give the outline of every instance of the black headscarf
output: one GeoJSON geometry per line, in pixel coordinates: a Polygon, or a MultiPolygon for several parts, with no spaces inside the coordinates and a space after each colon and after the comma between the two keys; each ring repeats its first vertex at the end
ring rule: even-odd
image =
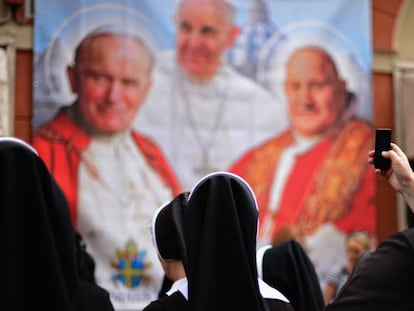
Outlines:
{"type": "Polygon", "coordinates": [[[290,240],[280,244],[261,248],[258,252],[259,274],[266,283],[282,292],[289,300],[295,311],[305,311],[309,310],[316,311],[324,310],[324,303],[323,296],[315,269],[309,257],[299,243],[295,240],[290,240]]]}
{"type": "Polygon", "coordinates": [[[259,290],[256,265],[256,245],[258,218],[258,213],[256,199],[249,185],[241,178],[233,174],[225,172],[215,172],[201,179],[194,187],[190,194],[188,202],[184,212],[183,224],[184,228],[186,253],[184,264],[188,280],[188,289],[189,301],[192,311],[213,310],[217,311],[224,310],[265,310],[264,301],[259,290]]]}
{"type": "Polygon", "coordinates": [[[184,247],[184,239],[182,225],[183,210],[187,202],[189,192],[183,192],[178,195],[171,201],[158,208],[154,215],[153,215],[151,228],[152,232],[153,244],[157,250],[158,255],[165,260],[182,260],[185,252],[184,247]]]}
{"type": "Polygon", "coordinates": [[[17,139],[11,138],[0,138],[0,196],[1,200],[0,217],[0,228],[1,250],[0,263],[1,301],[7,306],[7,310],[25,310],[32,309],[65,311],[70,310],[84,310],[76,265],[74,231],[71,223],[69,211],[64,195],[51,176],[43,162],[29,145],[17,139]]]}

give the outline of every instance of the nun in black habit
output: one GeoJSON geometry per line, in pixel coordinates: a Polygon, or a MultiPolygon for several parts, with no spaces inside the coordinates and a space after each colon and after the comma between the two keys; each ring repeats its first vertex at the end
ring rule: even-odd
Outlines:
{"type": "Polygon", "coordinates": [[[182,259],[183,255],[182,246],[183,248],[183,241],[182,230],[180,235],[178,226],[182,226],[182,215],[188,196],[188,191],[178,195],[171,201],[157,209],[152,218],[151,229],[153,244],[157,251],[160,262],[165,272],[167,282],[162,286],[168,286],[162,290],[167,292],[160,296],[158,300],[153,301],[143,309],[143,311],[166,310],[179,310],[184,311],[189,310],[187,290],[187,281],[182,259]]]}
{"type": "MultiPolygon", "coordinates": [[[[188,201],[179,208],[171,204],[166,206],[171,211],[159,212],[158,215],[170,215],[174,225],[169,234],[164,234],[165,238],[175,236],[180,242],[177,246],[182,256],[188,283],[178,288],[179,296],[187,300],[186,307],[182,307],[182,300],[178,303],[165,303],[165,297],[147,306],[144,311],[165,310],[218,311],[222,310],[277,311],[290,311],[294,310],[285,296],[275,289],[258,279],[256,264],[256,245],[258,218],[258,211],[255,197],[249,185],[242,179],[236,175],[226,172],[215,172],[204,177],[195,185],[189,195],[188,201]]],[[[155,243],[159,245],[162,241],[155,237],[155,243]]]]}
{"type": "Polygon", "coordinates": [[[0,297],[5,310],[13,311],[22,310],[57,310],[61,311],[86,310],[113,310],[107,292],[93,285],[83,283],[80,279],[77,269],[75,245],[75,237],[66,200],[62,192],[33,148],[25,142],[15,138],[7,137],[0,137],[0,195],[1,199],[0,218],[0,235],[2,251],[0,258],[0,280],[1,286],[0,297]]]}
{"type": "Polygon", "coordinates": [[[323,310],[325,306],[319,280],[313,264],[303,248],[298,241],[292,239],[273,246],[269,245],[261,247],[257,252],[257,260],[259,277],[263,279],[266,283],[277,288],[285,294],[296,311],[319,311],[323,310]]]}

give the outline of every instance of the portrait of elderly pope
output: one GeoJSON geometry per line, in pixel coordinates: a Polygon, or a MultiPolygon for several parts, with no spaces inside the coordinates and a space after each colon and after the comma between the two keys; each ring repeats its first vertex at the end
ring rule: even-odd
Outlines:
{"type": "Polygon", "coordinates": [[[229,0],[183,0],[178,2],[173,19],[176,30],[175,49],[161,51],[157,54],[153,77],[153,86],[135,122],[135,127],[156,141],[171,164],[184,190],[190,190],[194,183],[206,174],[219,170],[225,170],[239,156],[253,146],[264,141],[283,129],[287,124],[286,118],[280,114],[272,96],[266,89],[254,81],[237,72],[225,59],[226,52],[230,49],[239,33],[239,29],[235,22],[236,8],[229,0]]]}
{"type": "Polygon", "coordinates": [[[345,258],[343,247],[346,234],[354,230],[365,230],[371,233],[375,232],[375,175],[373,170],[369,168],[366,158],[368,151],[373,148],[374,138],[374,130],[370,122],[355,115],[357,100],[356,96],[347,89],[346,81],[342,79],[332,56],[323,48],[316,46],[303,46],[292,52],[285,67],[286,71],[283,87],[286,94],[290,124],[290,128],[250,150],[234,163],[229,170],[244,178],[252,187],[257,197],[260,212],[259,227],[259,245],[269,243],[276,244],[287,239],[294,238],[301,242],[315,265],[322,284],[328,270],[345,258]]]}

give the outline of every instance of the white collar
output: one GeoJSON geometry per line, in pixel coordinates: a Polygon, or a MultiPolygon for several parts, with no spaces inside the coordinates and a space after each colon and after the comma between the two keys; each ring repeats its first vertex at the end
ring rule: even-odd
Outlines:
{"type": "Polygon", "coordinates": [[[280,300],[285,302],[289,303],[289,301],[283,294],[273,287],[272,287],[263,281],[262,279],[258,278],[259,283],[259,287],[261,294],[263,298],[274,299],[280,300]]]}
{"type": "MultiPolygon", "coordinates": [[[[289,303],[289,300],[280,292],[276,289],[270,286],[262,280],[263,279],[258,278],[260,292],[263,298],[274,299],[280,300],[289,303]]],[[[188,300],[188,285],[187,278],[181,278],[173,283],[172,287],[167,291],[167,295],[171,296],[170,295],[177,291],[180,291],[184,297],[188,300]]]]}
{"type": "Polygon", "coordinates": [[[184,277],[175,281],[171,287],[166,293],[168,295],[170,295],[177,291],[180,291],[184,297],[188,300],[188,285],[187,278],[184,277]]]}

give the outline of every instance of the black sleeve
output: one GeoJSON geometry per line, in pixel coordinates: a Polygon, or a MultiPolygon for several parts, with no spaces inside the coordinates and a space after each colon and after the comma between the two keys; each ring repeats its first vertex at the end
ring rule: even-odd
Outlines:
{"type": "Polygon", "coordinates": [[[88,310],[93,311],[115,311],[110,299],[109,293],[106,290],[95,284],[90,282],[81,280],[80,285],[81,291],[88,310]]]}
{"type": "Polygon", "coordinates": [[[143,309],[143,311],[165,311],[168,309],[164,308],[164,304],[163,304],[159,301],[157,300],[152,302],[143,309]]]}
{"type": "Polygon", "coordinates": [[[142,310],[143,311],[189,311],[189,305],[187,301],[183,295],[179,292],[177,292],[179,291],[175,292],[170,296],[165,296],[155,301],[153,301],[142,310]]]}
{"type": "Polygon", "coordinates": [[[366,258],[348,280],[336,298],[326,307],[326,311],[356,311],[379,310],[414,310],[414,302],[412,290],[412,284],[414,277],[414,228],[395,234],[380,244],[377,249],[366,258]]]}
{"type": "Polygon", "coordinates": [[[270,311],[295,311],[292,305],[288,303],[275,299],[265,299],[265,302],[267,306],[267,310],[270,311]]]}

